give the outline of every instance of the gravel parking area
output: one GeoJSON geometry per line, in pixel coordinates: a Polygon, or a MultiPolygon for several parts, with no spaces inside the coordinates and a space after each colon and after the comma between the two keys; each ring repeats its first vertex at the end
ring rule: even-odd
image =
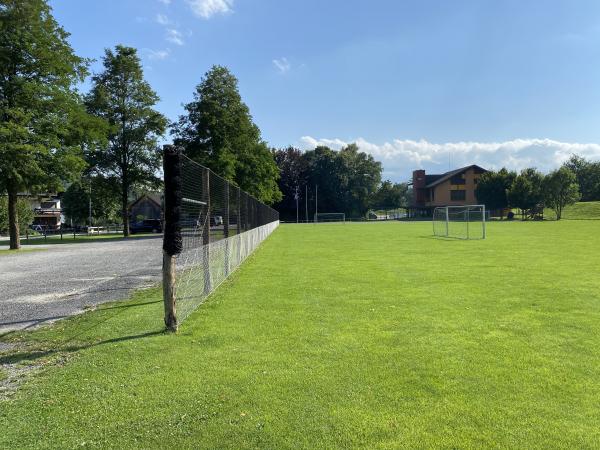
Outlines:
{"type": "Polygon", "coordinates": [[[79,312],[100,303],[127,298],[132,290],[152,286],[161,280],[161,236],[145,238],[138,238],[126,240],[89,242],[79,244],[36,246],[45,250],[0,255],[0,333],[18,329],[22,329],[53,321],[79,312]]]}

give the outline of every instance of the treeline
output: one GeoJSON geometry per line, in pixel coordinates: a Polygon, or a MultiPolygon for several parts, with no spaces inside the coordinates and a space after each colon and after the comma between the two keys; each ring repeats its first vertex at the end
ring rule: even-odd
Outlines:
{"type": "Polygon", "coordinates": [[[360,151],[356,144],[351,144],[338,151],[322,146],[304,152],[293,147],[272,151],[280,173],[279,188],[283,195],[282,200],[275,205],[283,220],[295,221],[298,202],[299,220],[313,220],[316,206],[321,213],[345,213],[347,217],[364,217],[368,210],[400,207],[408,203],[410,194],[408,185],[404,183],[395,184],[390,181],[382,181],[382,167],[380,162],[374,160],[372,156],[360,151]]]}
{"type": "Polygon", "coordinates": [[[600,200],[600,162],[593,162],[574,154],[562,167],[545,175],[533,168],[527,168],[518,173],[504,169],[484,173],[479,180],[476,194],[479,202],[484,203],[488,209],[503,211],[507,208],[519,209],[523,218],[529,217],[533,218],[543,213],[544,207],[552,209],[559,221],[565,207],[578,201],[595,201],[600,200]]]}
{"type": "Polygon", "coordinates": [[[19,216],[24,217],[18,202],[18,193],[59,192],[66,190],[64,204],[66,214],[77,223],[86,221],[91,194],[94,218],[107,221],[120,220],[124,223],[124,236],[129,234],[128,206],[132,193],[160,189],[161,151],[158,144],[169,128],[174,140],[188,156],[213,170],[263,202],[272,204],[282,199],[277,183],[278,171],[272,154],[239,94],[236,78],[224,67],[214,66],[201,80],[183,114],[175,123],[171,123],[155,108],[160,98],[144,78],[142,65],[136,49],[120,45],[105,51],[102,71],[91,78],[91,90],[83,94],[77,91],[77,85],[88,77],[90,60],[76,55],[68,41],[69,34],[55,20],[46,0],[0,0],[0,136],[0,195],[7,198],[6,213],[12,249],[19,248],[19,216]]]}

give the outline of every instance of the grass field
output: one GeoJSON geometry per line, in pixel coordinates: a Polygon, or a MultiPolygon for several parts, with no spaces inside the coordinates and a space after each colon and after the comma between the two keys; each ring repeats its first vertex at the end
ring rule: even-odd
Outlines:
{"type": "MultiPolygon", "coordinates": [[[[563,212],[563,219],[568,220],[584,220],[593,219],[600,220],[600,201],[595,202],[579,202],[566,208],[563,212]]],[[[546,209],[545,212],[545,216],[551,219],[555,218],[555,213],[551,210],[546,209]]]]}
{"type": "Polygon", "coordinates": [[[4,342],[21,343],[0,358],[7,373],[31,364],[39,368],[6,400],[0,401],[0,448],[319,448],[600,448],[600,239],[596,221],[524,222],[490,222],[487,241],[465,241],[431,238],[431,223],[359,223],[281,226],[243,267],[182,325],[179,335],[162,334],[160,290],[139,292],[129,302],[109,305],[30,334],[4,336],[4,342]]]}

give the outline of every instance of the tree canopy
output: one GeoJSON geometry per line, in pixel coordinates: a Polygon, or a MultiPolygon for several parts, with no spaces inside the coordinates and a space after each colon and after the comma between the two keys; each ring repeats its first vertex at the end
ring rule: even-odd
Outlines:
{"type": "Polygon", "coordinates": [[[543,185],[544,197],[546,206],[554,210],[557,220],[561,219],[563,211],[565,207],[578,201],[581,197],[577,183],[577,179],[574,173],[566,167],[562,167],[550,173],[544,179],[543,185]]]}
{"type": "Polygon", "coordinates": [[[524,216],[527,211],[534,209],[543,203],[543,196],[542,187],[543,175],[534,169],[529,168],[523,170],[519,175],[514,178],[507,192],[508,204],[513,207],[519,208],[524,216]]]}
{"type": "Polygon", "coordinates": [[[577,155],[572,155],[571,158],[563,165],[574,173],[581,193],[581,201],[596,201],[600,200],[600,162],[596,161],[591,161],[577,155]]]}
{"type": "Polygon", "coordinates": [[[268,146],[261,138],[260,131],[253,121],[248,107],[242,100],[238,87],[238,80],[226,67],[214,66],[206,73],[197,87],[192,101],[185,105],[186,114],[182,115],[173,126],[174,143],[183,147],[187,156],[212,170],[262,201],[271,204],[281,200],[281,193],[277,183],[279,172],[268,146]]]}
{"type": "Polygon", "coordinates": [[[68,33],[56,22],[46,0],[0,0],[0,191],[8,193],[10,248],[20,248],[17,205],[17,192],[23,191],[57,190],[65,180],[75,179],[85,165],[82,157],[81,142],[97,125],[84,111],[80,97],[75,88],[76,84],[84,79],[87,72],[88,61],[76,55],[68,42],[68,33]]]}
{"type": "Polygon", "coordinates": [[[144,78],[142,67],[136,49],[119,45],[114,50],[106,49],[103,61],[103,71],[92,78],[92,88],[85,101],[89,112],[105,121],[108,125],[105,144],[91,149],[87,156],[93,171],[107,178],[116,177],[119,181],[119,186],[121,201],[121,214],[124,226],[124,235],[129,236],[128,194],[131,188],[140,184],[156,186],[160,183],[157,173],[161,165],[161,153],[158,146],[158,138],[166,131],[167,119],[153,108],[160,99],[144,78]]]}
{"type": "Polygon", "coordinates": [[[516,173],[503,169],[496,171],[491,171],[483,173],[479,179],[476,190],[476,195],[479,202],[485,204],[487,209],[492,210],[504,210],[509,204],[507,193],[513,182],[516,177],[516,173]]]}
{"type": "Polygon", "coordinates": [[[309,207],[311,219],[315,211],[315,198],[318,190],[318,212],[343,212],[350,217],[363,216],[371,205],[372,199],[380,184],[382,167],[372,156],[360,151],[354,143],[338,151],[322,146],[305,152],[292,148],[274,151],[275,159],[279,167],[281,177],[279,183],[280,189],[284,193],[283,200],[276,206],[284,218],[295,218],[296,211],[295,194],[298,186],[300,197],[305,200],[306,186],[310,195],[309,207]]]}

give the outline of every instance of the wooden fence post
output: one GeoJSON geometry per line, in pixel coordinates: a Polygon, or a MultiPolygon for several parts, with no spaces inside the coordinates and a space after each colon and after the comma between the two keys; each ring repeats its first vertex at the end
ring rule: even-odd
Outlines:
{"type": "Polygon", "coordinates": [[[181,212],[181,190],[182,186],[181,171],[181,154],[179,149],[170,145],[165,145],[163,156],[164,182],[164,228],[163,251],[163,284],[164,322],[168,331],[177,331],[178,325],[176,313],[176,293],[175,289],[176,273],[176,256],[182,252],[182,242],[180,216],[181,212]]]}

